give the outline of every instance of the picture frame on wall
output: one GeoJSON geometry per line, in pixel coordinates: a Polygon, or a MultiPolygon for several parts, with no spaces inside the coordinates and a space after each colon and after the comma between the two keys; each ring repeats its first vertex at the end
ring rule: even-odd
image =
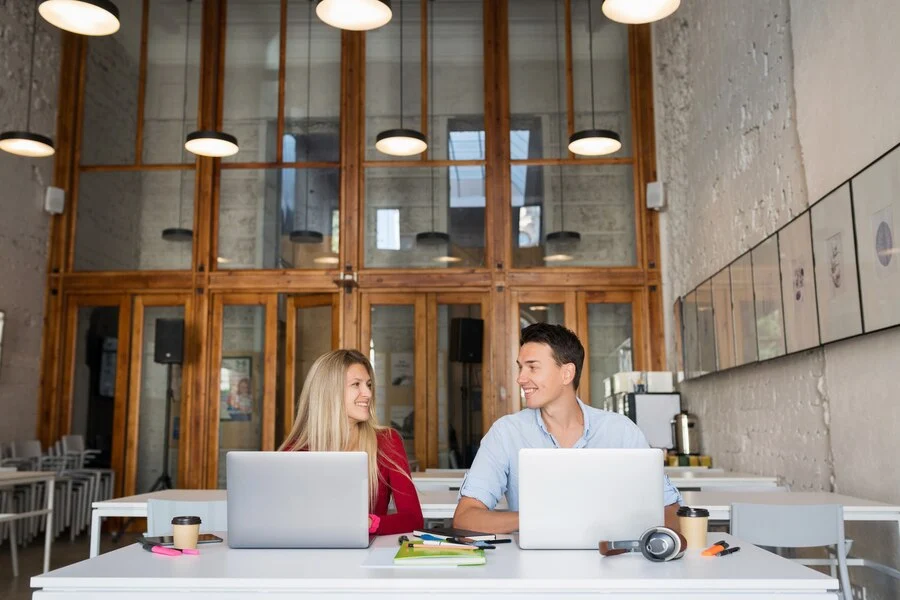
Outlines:
{"type": "Polygon", "coordinates": [[[717,371],[715,325],[713,307],[712,287],[711,280],[707,280],[697,288],[696,294],[698,339],[699,349],[699,376],[717,371]]]}
{"type": "Polygon", "coordinates": [[[683,328],[683,300],[680,296],[673,304],[674,344],[675,367],[676,375],[681,374],[683,378],[685,372],[684,357],[683,328]]]}
{"type": "Polygon", "coordinates": [[[731,290],[730,267],[727,267],[711,278],[712,298],[712,310],[713,314],[716,346],[716,361],[718,370],[724,370],[735,366],[734,334],[731,290]]]}
{"type": "Polygon", "coordinates": [[[729,268],[730,273],[735,355],[734,359],[735,367],[756,362],[758,358],[758,350],[756,328],[756,314],[754,300],[752,262],[751,255],[749,251],[732,263],[729,268]]]}
{"type": "Polygon", "coordinates": [[[759,361],[785,355],[785,342],[780,270],[779,263],[778,236],[773,235],[757,246],[751,252],[757,345],[759,361]]]}
{"type": "Polygon", "coordinates": [[[685,375],[686,380],[698,376],[699,366],[699,346],[697,328],[697,313],[696,290],[693,290],[684,297],[682,308],[685,375]]]}
{"type": "Polygon", "coordinates": [[[845,184],[823,198],[810,209],[813,251],[815,268],[817,307],[821,340],[823,344],[858,335],[863,332],[853,222],[853,214],[849,182],[845,184]]]}
{"type": "Polygon", "coordinates": [[[815,283],[809,211],[801,214],[778,232],[778,240],[786,351],[792,353],[808,349],[819,345],[818,314],[816,303],[815,283]]]}
{"type": "Polygon", "coordinates": [[[900,324],[900,235],[897,230],[900,225],[900,147],[890,152],[852,179],[850,192],[852,202],[862,308],[862,323],[865,333],[900,324]]]}
{"type": "Polygon", "coordinates": [[[252,356],[234,356],[232,357],[223,357],[221,362],[219,386],[220,408],[220,421],[251,421],[254,408],[253,388],[252,356]]]}

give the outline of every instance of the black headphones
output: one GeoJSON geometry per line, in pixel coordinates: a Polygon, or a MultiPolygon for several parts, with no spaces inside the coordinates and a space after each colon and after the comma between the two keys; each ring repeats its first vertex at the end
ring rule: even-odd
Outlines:
{"type": "Polygon", "coordinates": [[[629,552],[641,552],[646,559],[656,562],[661,562],[675,560],[682,557],[687,546],[686,539],[679,533],[667,527],[657,526],[649,529],[642,534],[640,540],[610,541],[599,541],[599,550],[602,556],[612,556],[629,552]]]}

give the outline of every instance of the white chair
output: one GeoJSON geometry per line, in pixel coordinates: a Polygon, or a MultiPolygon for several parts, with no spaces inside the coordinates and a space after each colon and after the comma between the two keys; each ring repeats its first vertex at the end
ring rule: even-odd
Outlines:
{"type": "Polygon", "coordinates": [[[227,531],[227,501],[223,500],[205,501],[176,501],[150,498],[147,502],[147,536],[157,536],[172,535],[171,519],[176,516],[197,516],[201,518],[200,533],[207,533],[227,531]]]}
{"type": "MultiPolygon", "coordinates": [[[[806,505],[789,505],[736,503],[731,505],[731,516],[730,529],[732,535],[758,546],[793,548],[803,548],[829,546],[834,546],[837,559],[840,584],[844,600],[852,600],[848,569],[846,564],[847,550],[844,530],[843,507],[838,504],[806,505]]],[[[797,559],[799,563],[804,563],[804,559],[797,559]]]]}

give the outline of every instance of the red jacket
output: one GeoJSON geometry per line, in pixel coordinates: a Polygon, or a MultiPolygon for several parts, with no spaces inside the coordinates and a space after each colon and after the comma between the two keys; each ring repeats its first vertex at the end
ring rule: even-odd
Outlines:
{"type": "Polygon", "coordinates": [[[375,505],[372,509],[374,514],[381,518],[375,534],[382,535],[411,532],[424,526],[424,520],[416,489],[412,482],[407,457],[400,434],[392,429],[384,429],[379,432],[377,437],[379,454],[378,468],[379,476],[375,505]],[[396,513],[386,514],[392,493],[396,509],[396,513]],[[380,457],[388,456],[403,469],[403,473],[380,457]]]}

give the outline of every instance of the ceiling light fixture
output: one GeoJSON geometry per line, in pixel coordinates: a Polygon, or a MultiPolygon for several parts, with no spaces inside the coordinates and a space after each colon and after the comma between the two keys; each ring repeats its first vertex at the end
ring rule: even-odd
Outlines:
{"type": "Polygon", "coordinates": [[[313,262],[318,264],[333,265],[337,265],[339,262],[339,258],[336,256],[321,256],[313,259],[313,262]]]}
{"type": "Polygon", "coordinates": [[[376,137],[376,149],[385,154],[396,156],[409,156],[420,154],[426,150],[428,146],[426,138],[422,133],[414,129],[404,128],[403,123],[404,119],[403,108],[403,0],[399,0],[400,50],[399,91],[400,105],[400,127],[380,132],[376,137]]]}
{"type": "Polygon", "coordinates": [[[41,15],[46,21],[59,28],[76,34],[90,36],[100,36],[111,35],[120,29],[119,12],[115,4],[107,0],[42,0],[38,8],[41,15]]]}
{"type": "Polygon", "coordinates": [[[461,262],[462,258],[454,256],[439,256],[432,259],[436,262],[441,263],[452,263],[461,262]]]}
{"type": "Polygon", "coordinates": [[[546,262],[560,262],[571,261],[574,257],[570,255],[564,254],[556,254],[554,255],[547,255],[542,259],[546,262]]]}
{"type": "Polygon", "coordinates": [[[604,14],[610,19],[617,22],[627,24],[643,24],[653,22],[667,17],[676,11],[680,4],[681,0],[605,0],[601,7],[604,14]]]}
{"type": "Polygon", "coordinates": [[[322,21],[331,26],[341,29],[355,31],[366,31],[376,29],[385,25],[391,20],[392,16],[391,4],[389,0],[318,0],[316,8],[316,14],[322,21]]]}
{"type": "Polygon", "coordinates": [[[575,154],[587,156],[599,156],[614,153],[622,147],[620,136],[616,132],[605,129],[598,129],[596,126],[593,57],[592,0],[587,0],[588,14],[588,30],[591,102],[591,128],[573,133],[569,139],[568,150],[575,154]]]}
{"type": "MultiPolygon", "coordinates": [[[[318,244],[323,242],[324,238],[323,233],[309,228],[309,206],[312,192],[310,184],[311,170],[306,168],[304,172],[306,184],[305,205],[305,214],[303,227],[290,232],[289,236],[291,243],[304,244],[318,244]]],[[[310,124],[311,102],[311,84],[312,20],[312,1],[310,0],[308,15],[307,40],[307,86],[306,120],[305,133],[306,137],[305,150],[305,158],[308,163],[310,158],[311,134],[310,124]]]]}
{"type": "Polygon", "coordinates": [[[37,8],[33,9],[31,38],[31,50],[30,63],[27,81],[28,87],[26,109],[26,124],[24,130],[7,131],[0,133],[0,150],[19,156],[37,158],[50,156],[55,153],[52,139],[46,136],[31,132],[30,128],[32,97],[32,91],[34,86],[33,75],[34,66],[37,8]]]}

